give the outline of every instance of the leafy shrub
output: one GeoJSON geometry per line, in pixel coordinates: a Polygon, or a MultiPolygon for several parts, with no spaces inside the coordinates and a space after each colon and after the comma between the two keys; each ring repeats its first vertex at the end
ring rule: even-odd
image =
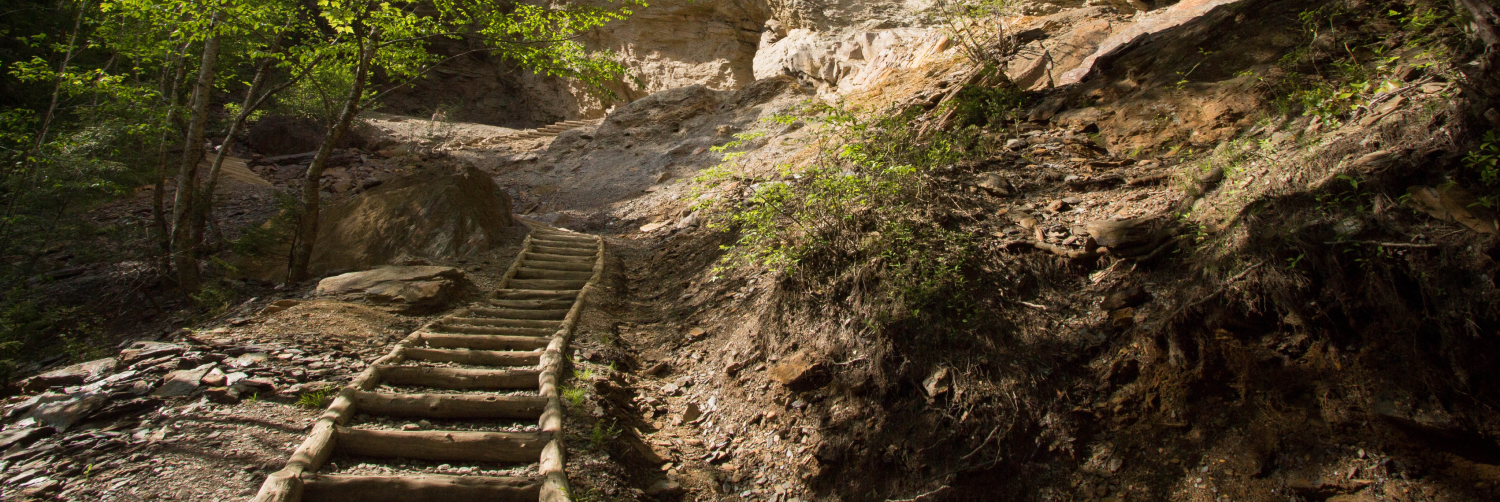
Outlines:
{"type": "MultiPolygon", "coordinates": [[[[944,130],[919,125],[925,111],[919,108],[867,115],[843,107],[817,104],[798,111],[824,146],[811,164],[801,168],[783,166],[774,178],[746,180],[742,197],[729,203],[708,203],[711,227],[735,232],[735,242],[726,246],[720,267],[761,267],[781,271],[806,288],[817,289],[851,276],[880,277],[869,303],[878,307],[879,321],[889,323],[909,318],[965,321],[973,310],[967,291],[976,285],[966,278],[973,270],[977,237],[932,217],[937,178],[955,165],[991,155],[1003,139],[986,134],[976,124],[998,124],[1016,116],[1026,97],[1012,88],[975,88],[962,90],[954,105],[969,124],[944,130]]],[[[737,182],[729,173],[733,166],[720,166],[715,174],[699,179],[714,188],[737,182]]],[[[927,125],[948,112],[941,108],[927,115],[927,125]]]]}

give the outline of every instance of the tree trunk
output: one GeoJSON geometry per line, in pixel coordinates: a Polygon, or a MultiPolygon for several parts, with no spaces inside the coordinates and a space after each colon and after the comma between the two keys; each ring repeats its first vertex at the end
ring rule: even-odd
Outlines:
{"type": "Polygon", "coordinates": [[[303,211],[292,255],[288,267],[288,282],[300,282],[309,279],[309,263],[318,232],[322,173],[335,146],[350,126],[354,118],[359,112],[369,67],[378,47],[377,36],[373,33],[366,39],[356,66],[354,80],[338,120],[330,129],[306,173],[302,190],[303,211]]]}
{"type": "MultiPolygon", "coordinates": [[[[211,99],[220,44],[218,35],[211,35],[205,42],[197,80],[195,85],[193,103],[177,183],[173,212],[172,244],[180,288],[186,292],[195,292],[199,288],[200,279],[195,246],[191,245],[191,225],[190,218],[195,202],[199,163],[203,154],[203,142],[207,119],[208,105],[211,99]]],[[[223,13],[215,13],[211,30],[223,17],[223,13]]]]}
{"type": "MultiPolygon", "coordinates": [[[[194,207],[191,237],[188,244],[191,254],[196,255],[204,240],[204,230],[207,220],[213,209],[213,199],[222,166],[229,153],[229,146],[247,118],[264,101],[257,96],[273,68],[274,58],[267,57],[259,66],[251,83],[240,111],[231,123],[228,131],[210,167],[202,192],[202,200],[194,207]]],[[[270,54],[279,51],[280,38],[271,47],[270,54]]]]}
{"type": "MultiPolygon", "coordinates": [[[[170,229],[165,212],[165,180],[167,176],[169,159],[168,150],[170,133],[163,133],[159,150],[158,168],[155,176],[152,203],[153,228],[161,254],[160,270],[165,274],[172,268],[170,229]]],[[[181,85],[186,75],[186,65],[181,56],[186,53],[188,46],[185,44],[173,60],[174,71],[164,84],[163,92],[168,111],[164,121],[167,128],[178,122],[177,113],[181,85]]]]}

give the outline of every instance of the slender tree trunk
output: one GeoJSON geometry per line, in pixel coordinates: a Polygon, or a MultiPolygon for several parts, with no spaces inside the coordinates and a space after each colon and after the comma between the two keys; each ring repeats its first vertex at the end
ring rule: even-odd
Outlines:
{"type": "MultiPolygon", "coordinates": [[[[158,168],[156,173],[152,202],[153,230],[156,235],[161,254],[160,267],[163,273],[168,273],[172,268],[170,230],[165,211],[165,180],[167,176],[169,157],[168,152],[170,133],[163,133],[159,150],[158,168]]],[[[178,121],[177,115],[181,86],[186,75],[187,65],[181,56],[187,52],[188,44],[184,44],[183,48],[173,59],[175,68],[164,84],[164,96],[168,110],[165,120],[165,126],[170,127],[178,121]]]]}
{"type": "MultiPolygon", "coordinates": [[[[195,292],[199,288],[200,278],[195,247],[191,245],[191,216],[195,202],[199,163],[202,157],[208,106],[212,94],[220,43],[218,35],[213,34],[205,42],[198,76],[195,86],[193,102],[178,178],[173,210],[172,247],[180,286],[184,292],[195,292]]],[[[214,25],[223,18],[223,13],[214,13],[214,25]]]]}
{"type": "MultiPolygon", "coordinates": [[[[194,208],[192,232],[189,244],[191,253],[196,256],[199,248],[205,242],[204,231],[207,221],[213,210],[213,200],[222,166],[228,155],[231,142],[249,116],[262,101],[257,97],[274,66],[274,58],[268,57],[259,65],[253,78],[240,111],[231,123],[228,131],[209,169],[207,180],[202,189],[202,199],[194,208]]],[[[280,42],[279,38],[272,46],[270,52],[274,54],[279,48],[280,42]]]]}
{"type": "Polygon", "coordinates": [[[369,68],[378,47],[378,35],[372,30],[371,35],[364,41],[355,71],[354,80],[339,118],[325,137],[307,171],[302,189],[303,212],[288,269],[288,282],[300,282],[309,278],[309,264],[318,231],[322,173],[335,146],[350,126],[354,118],[359,112],[369,68]]]}

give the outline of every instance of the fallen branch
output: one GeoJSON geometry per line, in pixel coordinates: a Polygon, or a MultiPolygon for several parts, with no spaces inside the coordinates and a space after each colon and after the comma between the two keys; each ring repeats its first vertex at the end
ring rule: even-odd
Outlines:
{"type": "Polygon", "coordinates": [[[1438,244],[1426,243],[1408,243],[1386,242],[1363,240],[1357,241],[1328,241],[1323,243],[1327,245],[1348,244],[1356,244],[1373,245],[1392,248],[1429,249],[1437,248],[1438,244]]]}
{"type": "Polygon", "coordinates": [[[1036,249],[1047,251],[1060,256],[1072,259],[1084,259],[1097,257],[1098,253],[1079,249],[1075,250],[1052,244],[1040,241],[1028,240],[1021,240],[1006,243],[1001,247],[1010,248],[1019,245],[1028,245],[1036,249]]]}
{"type": "Polygon", "coordinates": [[[1159,172],[1161,173],[1150,174],[1127,180],[1126,183],[1129,186],[1141,186],[1154,183],[1166,179],[1171,175],[1167,172],[1159,172]]]}
{"type": "Polygon", "coordinates": [[[1125,178],[1115,175],[1109,175],[1085,179],[1078,179],[1065,182],[1072,188],[1076,190],[1085,190],[1094,185],[1106,186],[1126,182],[1125,178]]]}
{"type": "Polygon", "coordinates": [[[887,499],[887,502],[930,502],[940,500],[946,497],[952,490],[950,486],[945,485],[936,489],[916,496],[908,499],[887,499]]]}
{"type": "Polygon", "coordinates": [[[858,362],[867,360],[867,357],[861,356],[847,361],[841,362],[837,362],[831,363],[836,365],[843,366],[849,365],[858,362]]]}

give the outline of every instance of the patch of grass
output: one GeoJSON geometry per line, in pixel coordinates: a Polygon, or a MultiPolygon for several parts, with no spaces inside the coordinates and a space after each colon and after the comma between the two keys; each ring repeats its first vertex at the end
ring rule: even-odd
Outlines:
{"type": "Polygon", "coordinates": [[[585,390],[581,388],[571,387],[563,388],[562,397],[570,406],[577,407],[583,404],[585,397],[585,390]]]}
{"type": "Polygon", "coordinates": [[[620,435],[621,429],[617,422],[612,422],[607,428],[603,424],[602,420],[596,421],[590,433],[589,439],[591,447],[597,450],[601,449],[620,435]]]}
{"type": "Polygon", "coordinates": [[[325,389],[317,391],[304,393],[299,396],[295,404],[296,406],[309,409],[322,409],[329,405],[330,399],[335,393],[335,389],[325,389]]]}

